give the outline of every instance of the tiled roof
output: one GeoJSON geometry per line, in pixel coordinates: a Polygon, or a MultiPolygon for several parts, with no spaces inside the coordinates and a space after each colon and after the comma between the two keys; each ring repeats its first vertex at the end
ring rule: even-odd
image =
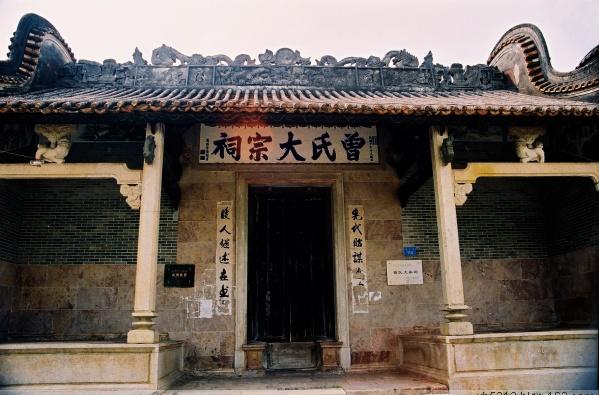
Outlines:
{"type": "Polygon", "coordinates": [[[12,96],[0,97],[0,113],[10,113],[65,114],[69,113],[92,114],[145,112],[170,112],[187,113],[215,112],[268,113],[317,113],[444,116],[457,115],[532,116],[599,116],[599,104],[561,99],[533,96],[504,90],[484,91],[445,92],[441,91],[421,93],[410,92],[366,91],[302,89],[274,87],[232,87],[219,89],[163,88],[81,88],[53,89],[12,96]]]}

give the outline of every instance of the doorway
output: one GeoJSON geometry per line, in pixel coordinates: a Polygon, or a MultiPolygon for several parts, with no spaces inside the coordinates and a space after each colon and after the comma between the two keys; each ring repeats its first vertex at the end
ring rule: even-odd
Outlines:
{"type": "Polygon", "coordinates": [[[249,187],[248,212],[248,275],[247,338],[249,342],[268,342],[269,364],[271,368],[276,368],[277,363],[292,365],[307,365],[307,361],[285,361],[284,353],[313,358],[316,340],[335,340],[335,312],[334,303],[335,291],[332,233],[331,193],[330,187],[249,187]]]}

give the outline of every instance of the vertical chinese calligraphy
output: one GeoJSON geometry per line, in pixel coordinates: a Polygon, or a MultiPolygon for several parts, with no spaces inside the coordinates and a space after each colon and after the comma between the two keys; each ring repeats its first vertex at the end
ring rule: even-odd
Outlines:
{"type": "Polygon", "coordinates": [[[233,203],[230,201],[222,201],[217,203],[216,234],[216,239],[215,270],[216,278],[215,311],[216,315],[232,315],[233,284],[232,277],[234,271],[235,256],[234,243],[234,230],[233,203]]]}
{"type": "Polygon", "coordinates": [[[350,252],[349,256],[351,272],[352,298],[352,309],[353,313],[368,313],[369,294],[368,289],[366,263],[366,238],[364,212],[363,206],[359,205],[350,205],[348,208],[348,216],[347,220],[349,240],[350,252]]]}

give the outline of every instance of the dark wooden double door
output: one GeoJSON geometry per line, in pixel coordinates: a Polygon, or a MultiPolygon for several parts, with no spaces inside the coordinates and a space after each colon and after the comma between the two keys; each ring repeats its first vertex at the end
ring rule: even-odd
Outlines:
{"type": "Polygon", "coordinates": [[[251,187],[249,191],[248,226],[248,341],[281,342],[306,342],[335,338],[334,283],[332,241],[331,188],[317,187],[312,188],[288,187],[251,187]]]}

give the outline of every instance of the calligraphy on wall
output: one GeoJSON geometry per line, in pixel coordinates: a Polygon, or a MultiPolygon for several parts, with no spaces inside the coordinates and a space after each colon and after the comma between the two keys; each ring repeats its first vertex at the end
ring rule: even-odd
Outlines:
{"type": "Polygon", "coordinates": [[[375,127],[328,127],[324,128],[316,127],[213,127],[202,125],[200,132],[199,163],[230,163],[259,164],[292,163],[296,164],[313,163],[375,164],[379,163],[377,134],[375,127]]]}
{"type": "Polygon", "coordinates": [[[348,228],[350,252],[349,258],[351,271],[352,305],[352,309],[353,313],[368,313],[369,295],[368,288],[366,264],[366,247],[364,209],[362,205],[348,205],[348,228]]]}
{"type": "Polygon", "coordinates": [[[232,315],[233,282],[232,278],[234,271],[235,258],[234,239],[234,226],[233,205],[232,201],[222,201],[217,203],[216,235],[215,276],[216,274],[215,315],[232,315]]]}

